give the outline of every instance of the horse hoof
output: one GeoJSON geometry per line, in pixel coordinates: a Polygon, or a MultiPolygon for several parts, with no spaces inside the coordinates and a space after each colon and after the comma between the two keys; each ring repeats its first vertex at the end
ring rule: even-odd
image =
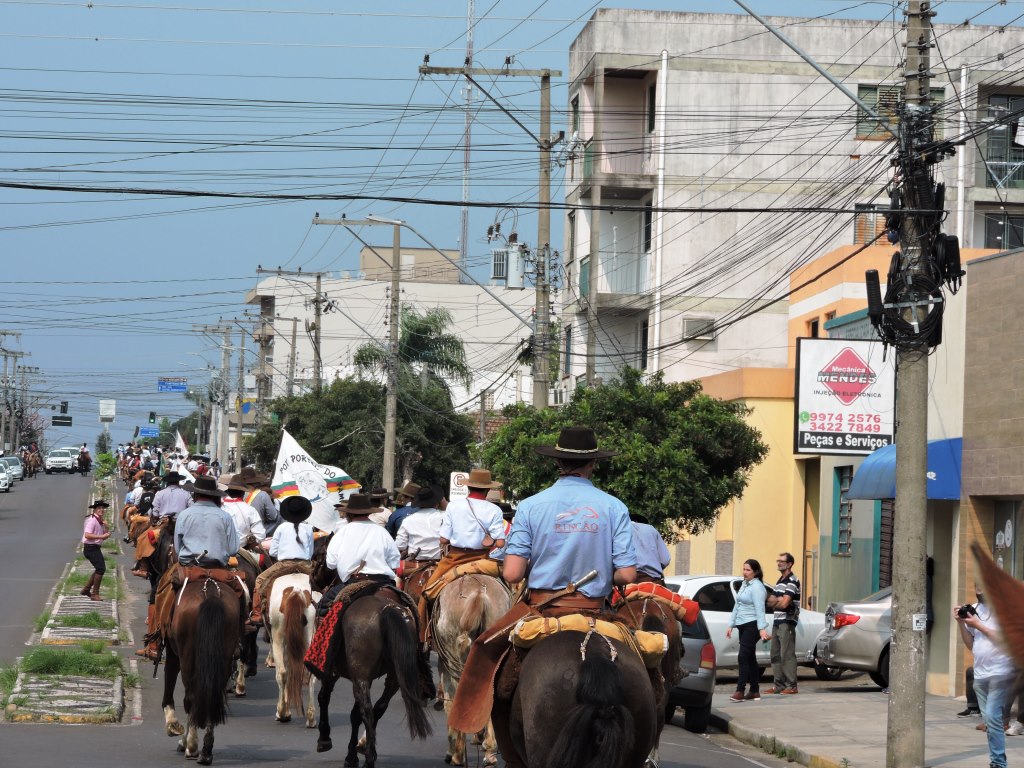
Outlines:
{"type": "Polygon", "coordinates": [[[432,708],[436,711],[444,711],[444,701],[439,699],[439,700],[435,701],[432,708]]]}
{"type": "Polygon", "coordinates": [[[211,765],[213,761],[212,760],[212,755],[208,756],[200,755],[197,760],[197,764],[202,765],[211,765]]]}
{"type": "MultiPolygon", "coordinates": [[[[166,725],[166,732],[169,737],[180,736],[184,734],[184,727],[179,722],[175,721],[166,725]]],[[[182,744],[181,751],[184,751],[184,746],[182,744]]]]}
{"type": "Polygon", "coordinates": [[[343,764],[344,768],[359,768],[359,763],[358,758],[346,758],[343,764]]]}
{"type": "Polygon", "coordinates": [[[178,752],[185,752],[185,747],[183,743],[179,742],[176,748],[178,752]]]}
{"type": "Polygon", "coordinates": [[[240,692],[236,690],[234,694],[236,698],[245,698],[247,695],[246,691],[240,691],[240,692]]]}
{"type": "Polygon", "coordinates": [[[276,716],[275,716],[278,721],[282,723],[289,723],[292,719],[290,715],[284,717],[276,716]]]}
{"type": "Polygon", "coordinates": [[[247,665],[244,676],[247,678],[257,676],[257,665],[254,663],[247,665]]]}
{"type": "Polygon", "coordinates": [[[483,764],[485,766],[497,765],[497,756],[493,754],[484,757],[483,764]]]}
{"type": "Polygon", "coordinates": [[[321,739],[317,741],[316,752],[324,752],[329,751],[333,748],[333,744],[331,739],[321,739]]]}

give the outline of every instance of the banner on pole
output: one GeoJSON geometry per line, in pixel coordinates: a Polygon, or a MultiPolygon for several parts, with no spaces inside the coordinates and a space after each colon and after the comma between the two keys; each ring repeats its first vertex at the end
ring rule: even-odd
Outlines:
{"type": "Polygon", "coordinates": [[[187,444],[180,434],[180,431],[175,431],[175,450],[182,459],[188,458],[190,452],[187,444]]]}
{"type": "Polygon", "coordinates": [[[340,518],[334,506],[345,495],[359,490],[361,486],[339,467],[319,464],[303,449],[287,431],[282,431],[282,438],[272,480],[272,493],[275,498],[280,499],[296,495],[304,496],[312,503],[313,511],[307,522],[323,531],[333,531],[340,518]]]}

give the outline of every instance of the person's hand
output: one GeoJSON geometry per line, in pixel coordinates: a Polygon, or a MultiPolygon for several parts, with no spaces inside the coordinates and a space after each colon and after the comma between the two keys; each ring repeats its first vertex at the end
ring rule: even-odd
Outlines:
{"type": "Polygon", "coordinates": [[[732,633],[732,627],[728,627],[726,631],[726,638],[730,640],[732,633]]]}
{"type": "Polygon", "coordinates": [[[760,636],[763,641],[766,641],[770,639],[770,636],[767,630],[761,630],[760,632],[760,636]]]}

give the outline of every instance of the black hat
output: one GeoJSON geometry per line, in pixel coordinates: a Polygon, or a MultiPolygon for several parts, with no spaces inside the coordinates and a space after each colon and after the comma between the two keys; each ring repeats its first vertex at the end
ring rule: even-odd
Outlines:
{"type": "Polygon", "coordinates": [[[106,501],[102,499],[98,499],[87,507],[91,509],[96,508],[101,508],[99,507],[105,508],[110,507],[110,504],[106,501]]]}
{"type": "Polygon", "coordinates": [[[286,497],[282,501],[280,507],[280,514],[283,519],[289,522],[298,524],[309,518],[312,512],[312,504],[306,497],[298,495],[286,497]]]}
{"type": "Polygon", "coordinates": [[[194,483],[187,483],[183,486],[187,491],[204,496],[219,498],[226,496],[226,492],[219,489],[215,478],[207,476],[201,476],[196,479],[194,483]]]}
{"type": "Polygon", "coordinates": [[[439,495],[433,486],[424,486],[419,489],[413,502],[413,506],[420,509],[434,509],[440,501],[439,495]]]}
{"type": "Polygon", "coordinates": [[[566,427],[561,430],[557,443],[553,446],[539,446],[534,449],[536,453],[553,458],[577,460],[588,460],[606,458],[617,455],[617,452],[600,450],[597,445],[597,440],[593,429],[585,427],[566,427]]]}
{"type": "Polygon", "coordinates": [[[650,525],[651,524],[648,518],[641,513],[633,512],[629,512],[629,517],[632,522],[650,525]]]}
{"type": "Polygon", "coordinates": [[[164,482],[168,485],[176,485],[180,483],[185,478],[176,471],[170,471],[163,476],[164,482]]]}

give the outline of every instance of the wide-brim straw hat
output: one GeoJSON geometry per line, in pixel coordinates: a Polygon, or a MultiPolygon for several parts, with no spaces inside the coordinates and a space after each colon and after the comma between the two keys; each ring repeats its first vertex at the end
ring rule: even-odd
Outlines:
{"type": "Polygon", "coordinates": [[[196,479],[194,483],[187,483],[183,486],[187,491],[200,495],[220,498],[225,496],[226,492],[219,489],[214,478],[207,476],[202,476],[196,479]]]}
{"type": "Polygon", "coordinates": [[[561,430],[558,440],[554,446],[539,446],[534,448],[535,452],[541,455],[553,458],[576,460],[592,460],[616,456],[618,452],[602,450],[598,448],[596,436],[593,429],[585,427],[566,427],[561,430]]]}
{"type": "Polygon", "coordinates": [[[287,497],[282,500],[280,507],[280,514],[283,519],[289,522],[297,524],[302,522],[308,519],[312,512],[312,503],[304,496],[297,495],[287,497]]]}
{"type": "Polygon", "coordinates": [[[263,485],[269,482],[269,478],[260,474],[252,467],[244,467],[235,475],[234,480],[246,484],[247,486],[258,485],[263,485]]]}
{"type": "Polygon", "coordinates": [[[476,468],[471,470],[468,476],[462,483],[468,487],[475,488],[484,488],[489,489],[502,487],[502,483],[493,480],[490,470],[482,468],[476,468]]]}
{"type": "MultiPolygon", "coordinates": [[[[410,482],[406,482],[401,488],[395,489],[395,495],[402,495],[411,498],[415,498],[421,489],[420,485],[410,482]]],[[[371,495],[376,496],[376,492],[383,489],[376,489],[371,495]]]]}
{"type": "Polygon", "coordinates": [[[345,514],[349,516],[368,516],[374,513],[385,511],[384,509],[373,504],[369,494],[352,494],[348,499],[344,509],[345,514]]]}

